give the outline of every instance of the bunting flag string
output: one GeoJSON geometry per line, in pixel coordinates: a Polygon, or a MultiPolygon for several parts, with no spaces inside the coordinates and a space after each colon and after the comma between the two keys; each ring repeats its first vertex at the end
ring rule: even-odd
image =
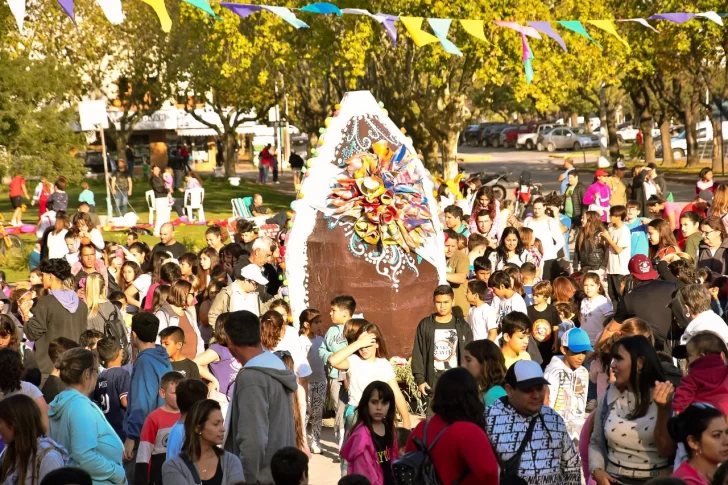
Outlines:
{"type": "Polygon", "coordinates": [[[186,3],[203,11],[214,18],[219,19],[219,18],[212,9],[210,5],[207,0],[181,0],[186,3]]]}
{"type": "Polygon", "coordinates": [[[424,19],[421,17],[399,17],[399,19],[402,23],[412,38],[416,46],[419,47],[432,43],[439,42],[438,38],[431,34],[422,30],[421,26],[424,19]]]}
{"type": "Polygon", "coordinates": [[[428,21],[435,35],[440,42],[444,50],[448,53],[454,55],[462,56],[462,53],[456,45],[447,38],[447,37],[452,21],[451,19],[443,19],[429,18],[428,21]]]}
{"type": "Polygon", "coordinates": [[[105,16],[109,22],[115,25],[121,24],[125,20],[125,16],[122,10],[121,0],[97,0],[97,2],[101,8],[105,16]]]}
{"type": "Polygon", "coordinates": [[[648,19],[653,20],[664,20],[672,22],[678,24],[682,24],[694,18],[696,14],[692,13],[660,13],[648,17],[648,19]]]}
{"type": "Polygon", "coordinates": [[[64,11],[71,19],[75,24],[75,17],[74,8],[75,10],[74,0],[58,0],[58,2],[64,11]]]}
{"type": "Polygon", "coordinates": [[[612,35],[620,41],[625,46],[628,51],[631,51],[629,44],[617,33],[614,24],[609,20],[587,20],[588,23],[597,27],[612,35]]]}
{"type": "Polygon", "coordinates": [[[639,23],[644,26],[652,30],[657,33],[659,33],[659,32],[656,28],[651,25],[643,18],[631,18],[629,19],[618,19],[617,22],[634,22],[639,23]]]}
{"type": "Polygon", "coordinates": [[[495,21],[494,23],[497,25],[515,30],[520,33],[533,38],[541,39],[539,32],[535,28],[527,26],[523,26],[516,22],[506,21],[495,21]]]}
{"type": "Polygon", "coordinates": [[[367,16],[382,24],[389,36],[395,48],[397,45],[397,30],[393,23],[400,19],[396,16],[378,13],[379,14],[373,14],[365,9],[348,8],[341,10],[342,14],[361,15],[367,16]]]}
{"type": "Polygon", "coordinates": [[[459,21],[464,30],[469,34],[475,38],[481,41],[488,43],[484,33],[484,21],[480,20],[460,19],[459,21]]]}
{"type": "Polygon", "coordinates": [[[532,62],[533,58],[533,53],[530,48],[528,41],[527,36],[524,32],[521,32],[521,37],[523,53],[523,60],[526,80],[527,84],[531,84],[534,74],[532,62]]]}
{"type": "Polygon", "coordinates": [[[552,39],[556,41],[562,48],[564,52],[568,52],[566,45],[562,37],[556,32],[548,21],[532,21],[527,24],[552,39]]]}
{"type": "Polygon", "coordinates": [[[242,18],[245,18],[254,13],[265,10],[275,14],[288,23],[297,29],[310,27],[306,23],[297,18],[288,8],[284,7],[260,5],[241,4],[225,2],[220,2],[220,5],[226,8],[242,18]]]}
{"type": "Polygon", "coordinates": [[[602,47],[597,41],[592,38],[584,28],[581,22],[576,20],[569,20],[567,21],[558,21],[558,23],[567,29],[573,32],[583,36],[591,41],[596,45],[602,47]]]}
{"type": "Polygon", "coordinates": [[[19,30],[21,33],[23,32],[24,20],[26,13],[26,5],[25,0],[7,0],[10,10],[14,17],[19,30]]]}
{"type": "Polygon", "coordinates": [[[697,13],[696,16],[697,17],[705,18],[710,20],[721,26],[723,26],[723,22],[721,16],[716,13],[717,12],[712,11],[708,11],[708,12],[697,13]]]}
{"type": "Polygon", "coordinates": [[[334,14],[338,16],[342,16],[342,10],[336,6],[330,3],[326,2],[317,2],[306,6],[299,9],[301,11],[322,14],[334,14]]]}
{"type": "Polygon", "coordinates": [[[164,0],[141,0],[151,6],[157,15],[160,21],[161,27],[163,32],[168,33],[171,31],[172,21],[167,10],[164,0]]]}

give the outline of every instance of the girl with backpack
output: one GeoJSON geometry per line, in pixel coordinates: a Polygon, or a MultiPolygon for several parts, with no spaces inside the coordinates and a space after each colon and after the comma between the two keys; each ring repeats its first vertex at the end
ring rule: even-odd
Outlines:
{"type": "Polygon", "coordinates": [[[67,453],[63,448],[50,438],[45,436],[45,431],[41,418],[41,411],[31,398],[22,394],[15,394],[0,401],[0,433],[6,446],[0,458],[0,483],[5,484],[28,485],[38,485],[49,472],[64,467],[68,459],[67,453]]]}
{"type": "Polygon", "coordinates": [[[341,451],[341,455],[348,463],[347,475],[358,474],[367,477],[372,485],[394,485],[395,481],[391,467],[392,463],[398,456],[399,449],[395,425],[395,396],[389,384],[381,381],[373,381],[363,390],[357,409],[357,421],[341,451]]]}
{"type": "Polygon", "coordinates": [[[103,333],[105,332],[105,324],[112,319],[112,315],[116,312],[116,307],[106,299],[106,287],[104,279],[102,275],[98,273],[91,273],[86,278],[85,289],[86,303],[88,307],[88,324],[87,329],[92,330],[96,330],[103,333]]]}

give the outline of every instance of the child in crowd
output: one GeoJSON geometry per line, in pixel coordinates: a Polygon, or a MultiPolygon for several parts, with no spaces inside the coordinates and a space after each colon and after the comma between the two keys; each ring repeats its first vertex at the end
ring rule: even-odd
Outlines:
{"type": "Polygon", "coordinates": [[[527,307],[522,296],[514,291],[512,282],[510,276],[504,271],[496,271],[491,277],[489,281],[489,285],[495,295],[492,306],[496,312],[499,328],[505,316],[514,311],[527,313],[527,307]]]}
{"type": "Polygon", "coordinates": [[[187,358],[182,355],[182,348],[185,342],[185,337],[183,329],[177,326],[170,326],[159,332],[161,346],[165,348],[169,356],[169,359],[173,369],[181,374],[188,379],[195,379],[200,380],[199,368],[195,362],[187,358]]]}
{"type": "Polygon", "coordinates": [[[504,316],[501,326],[502,328],[502,337],[501,346],[504,358],[505,368],[507,369],[516,362],[520,360],[531,360],[528,350],[531,331],[531,321],[525,313],[518,311],[512,311],[504,316]]]}
{"type": "Polygon", "coordinates": [[[569,330],[576,327],[576,326],[573,320],[575,317],[575,305],[571,302],[559,302],[554,305],[560,317],[561,322],[558,327],[558,333],[557,338],[559,342],[562,336],[569,330]]]}
{"type": "Polygon", "coordinates": [[[473,265],[474,278],[486,284],[486,296],[484,300],[488,305],[492,305],[494,294],[488,286],[487,287],[492,271],[492,264],[489,258],[485,256],[481,256],[474,260],[473,265]]]}
{"type": "Polygon", "coordinates": [[[79,262],[79,245],[77,239],[77,233],[73,230],[68,230],[65,235],[64,238],[68,249],[68,253],[64,256],[69,265],[73,267],[77,263],[79,262]]]}
{"type": "Polygon", "coordinates": [[[125,244],[126,249],[130,249],[133,244],[139,241],[139,235],[136,229],[133,228],[128,231],[127,230],[126,237],[126,246],[125,244]]]}
{"type": "Polygon", "coordinates": [[[590,272],[584,276],[583,283],[583,289],[586,296],[581,303],[581,315],[580,320],[581,324],[581,328],[585,330],[589,336],[591,344],[594,345],[598,340],[604,328],[604,323],[606,318],[612,315],[613,309],[611,301],[604,295],[604,291],[600,276],[596,273],[590,272]]]}
{"type": "Polygon", "coordinates": [[[66,177],[60,175],[55,184],[55,192],[48,197],[47,204],[48,211],[55,211],[56,213],[60,211],[66,211],[68,207],[68,195],[65,191],[68,183],[66,177]]]}
{"type": "Polygon", "coordinates": [[[533,288],[536,277],[537,270],[535,265],[530,262],[526,262],[521,266],[520,271],[521,277],[525,295],[524,298],[527,306],[534,305],[533,292],[533,288]]]}
{"type": "Polygon", "coordinates": [[[549,281],[540,281],[533,286],[533,294],[534,304],[527,309],[527,313],[533,324],[532,335],[536,341],[542,358],[544,366],[548,365],[553,355],[559,351],[559,341],[554,337],[558,332],[558,327],[561,321],[557,311],[554,306],[549,303],[553,292],[552,286],[549,281]]]}
{"type": "Polygon", "coordinates": [[[175,371],[165,373],[160,382],[159,395],[164,401],[163,405],[149,414],[145,420],[139,439],[139,448],[136,460],[135,476],[134,481],[135,485],[144,485],[149,484],[162,485],[162,466],[166,458],[168,436],[171,429],[180,419],[180,412],[177,406],[176,391],[177,385],[185,379],[183,375],[175,371]]]}
{"type": "Polygon", "coordinates": [[[38,285],[42,285],[42,273],[39,269],[35,268],[36,269],[31,269],[29,275],[29,284],[32,286],[38,285]]]}
{"type": "Polygon", "coordinates": [[[395,415],[394,394],[389,384],[379,381],[374,381],[365,388],[357,407],[357,420],[341,452],[341,456],[348,462],[348,474],[358,474],[366,476],[372,484],[381,485],[394,482],[391,466],[392,462],[400,455],[395,426],[395,415]]]}
{"type": "Polygon", "coordinates": [[[159,325],[159,319],[152,314],[143,312],[134,315],[132,319],[131,336],[132,343],[137,352],[136,360],[131,377],[131,384],[128,396],[129,405],[124,422],[124,432],[126,436],[124,455],[124,460],[136,462],[135,451],[145,418],[155,410],[163,405],[164,401],[159,392],[161,377],[172,370],[168,354],[164,348],[155,344],[157,337],[159,325]]]}
{"type": "Polygon", "coordinates": [[[163,178],[165,189],[167,189],[171,198],[173,193],[174,179],[174,173],[173,168],[167,167],[164,171],[162,178],[163,178]]]}
{"type": "Polygon", "coordinates": [[[649,244],[647,232],[647,225],[641,217],[641,203],[637,201],[632,200],[627,203],[627,217],[625,224],[630,231],[631,235],[630,254],[630,259],[639,253],[648,257],[649,251],[649,244]]]}
{"type": "Polygon", "coordinates": [[[583,365],[587,352],[593,352],[587,333],[579,328],[573,328],[566,332],[561,339],[561,345],[560,349],[563,356],[553,356],[545,371],[544,376],[549,382],[549,406],[559,413],[566,423],[567,430],[572,439],[578,439],[586,418],[587,393],[589,385],[589,372],[583,365]]]}
{"type": "MultiPolygon", "coordinates": [[[[331,355],[347,346],[347,342],[343,332],[344,324],[352,318],[356,308],[356,303],[353,297],[345,294],[334,298],[331,302],[330,317],[333,325],[327,331],[319,351],[319,355],[324,366],[328,366],[328,360],[331,355]]],[[[330,366],[328,375],[331,395],[336,410],[335,431],[335,437],[340,448],[343,441],[344,413],[345,406],[348,401],[348,396],[346,388],[343,384],[345,374],[330,366]]]]}
{"type": "Polygon", "coordinates": [[[104,338],[104,334],[97,330],[90,329],[83,332],[80,336],[79,340],[79,344],[82,348],[96,352],[96,350],[98,341],[104,338]]]}
{"type": "Polygon", "coordinates": [[[609,210],[609,220],[610,222],[608,230],[601,233],[602,239],[606,244],[607,248],[607,265],[606,269],[608,286],[608,294],[613,305],[616,305],[619,299],[622,295],[621,288],[621,282],[623,278],[629,274],[628,266],[631,255],[631,232],[624,222],[627,217],[627,210],[623,205],[612,206],[609,210]]]}
{"type": "Polygon", "coordinates": [[[277,451],[273,456],[271,460],[271,472],[273,479],[275,485],[308,485],[309,470],[308,468],[309,458],[305,453],[294,447],[284,447],[277,451]]]}
{"type": "Polygon", "coordinates": [[[37,240],[34,245],[33,250],[29,256],[28,266],[31,271],[35,270],[39,267],[41,259],[41,253],[42,241],[37,240]]]}
{"type": "Polygon", "coordinates": [[[84,202],[88,204],[91,211],[94,212],[95,210],[95,198],[94,193],[90,190],[87,182],[82,182],[81,186],[82,190],[80,194],[78,200],[80,204],[84,202]]]}
{"type": "Polygon", "coordinates": [[[326,375],[323,363],[319,357],[319,352],[324,340],[322,336],[322,323],[320,313],[314,309],[306,309],[299,315],[299,334],[302,340],[307,340],[307,359],[312,372],[308,377],[308,399],[306,428],[311,430],[308,435],[309,447],[313,454],[321,454],[320,441],[323,411],[326,398],[326,375]]]}
{"type": "Polygon", "coordinates": [[[168,460],[178,456],[181,452],[185,437],[185,433],[184,422],[187,414],[194,404],[207,398],[208,392],[208,388],[202,381],[194,379],[185,379],[178,384],[176,388],[176,396],[177,404],[180,414],[180,418],[174,425],[170,431],[167,439],[166,452],[166,459],[168,460]]]}
{"type": "Polygon", "coordinates": [[[104,370],[99,374],[94,395],[94,400],[100,407],[109,423],[123,442],[126,438],[123,428],[123,424],[128,404],[128,395],[131,383],[131,376],[128,371],[121,367],[123,353],[118,340],[114,338],[103,338],[96,344],[96,350],[104,370]]]}
{"type": "Polygon", "coordinates": [[[674,354],[680,358],[686,357],[688,362],[688,374],[682,378],[680,385],[675,391],[672,405],[675,412],[680,413],[693,403],[704,402],[713,405],[724,413],[728,412],[728,369],[727,365],[728,349],[722,339],[716,334],[707,331],[698,333],[692,337],[684,347],[679,345],[674,354]]]}
{"type": "Polygon", "coordinates": [[[492,405],[499,398],[507,395],[504,388],[506,371],[504,358],[501,349],[493,342],[489,340],[474,340],[466,345],[464,355],[464,366],[478,382],[478,387],[485,407],[492,405]]]}
{"type": "Polygon", "coordinates": [[[445,221],[446,227],[456,232],[457,234],[462,235],[466,238],[470,235],[468,225],[463,222],[463,209],[455,205],[450,205],[444,209],[445,221]]]}
{"type": "Polygon", "coordinates": [[[54,364],[54,367],[41,389],[43,393],[44,398],[49,405],[58,394],[60,394],[66,387],[60,379],[60,372],[57,366],[61,359],[63,353],[72,348],[79,347],[79,343],[63,337],[59,337],[49,342],[48,351],[49,357],[54,364]]]}
{"type": "Polygon", "coordinates": [[[716,189],[716,185],[713,179],[713,172],[711,168],[705,167],[700,171],[699,175],[699,179],[696,183],[695,194],[697,195],[703,190],[708,190],[715,193],[716,189]]]}
{"type": "Polygon", "coordinates": [[[486,294],[488,290],[487,286],[484,282],[477,280],[473,280],[468,282],[466,297],[471,307],[467,317],[467,321],[472,330],[474,340],[488,339],[495,341],[498,335],[497,320],[497,316],[492,306],[485,303],[486,294]]]}

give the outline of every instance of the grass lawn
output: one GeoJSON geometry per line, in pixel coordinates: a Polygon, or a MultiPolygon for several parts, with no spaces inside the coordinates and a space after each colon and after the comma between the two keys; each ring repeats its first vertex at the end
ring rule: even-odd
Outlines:
{"type": "MultiPolygon", "coordinates": [[[[248,196],[259,193],[263,196],[264,204],[275,212],[289,208],[293,195],[282,193],[271,186],[264,186],[242,179],[239,187],[232,187],[225,178],[202,177],[205,190],[205,217],[209,221],[232,217],[231,199],[248,196]]],[[[27,280],[27,255],[32,251],[35,240],[35,233],[21,236],[25,244],[23,249],[25,254],[25,258],[15,257],[6,262],[0,260],[0,269],[5,271],[8,282],[27,280]]],[[[205,226],[186,226],[176,226],[176,239],[195,251],[202,249],[206,244],[204,240],[205,226]]],[[[149,183],[142,179],[136,179],[130,203],[140,217],[140,223],[149,223],[149,214],[144,194],[149,188],[149,183]]],[[[88,180],[89,187],[94,193],[97,206],[96,213],[100,215],[106,215],[105,188],[102,179],[88,180]]],[[[0,211],[6,222],[12,218],[12,209],[7,193],[9,188],[3,185],[0,189],[0,211]]],[[[67,190],[69,197],[69,213],[74,213],[78,203],[78,196],[81,191],[80,185],[71,187],[67,190]]],[[[23,222],[34,223],[38,220],[38,206],[32,207],[29,201],[25,201],[28,210],[23,214],[23,222]]],[[[125,231],[104,231],[104,239],[110,241],[125,242],[125,231]]],[[[152,245],[160,241],[157,237],[143,235],[140,239],[152,245]]],[[[36,182],[30,181],[27,188],[30,196],[32,197],[36,182]]],[[[172,217],[176,218],[176,213],[172,212],[172,217]]]]}

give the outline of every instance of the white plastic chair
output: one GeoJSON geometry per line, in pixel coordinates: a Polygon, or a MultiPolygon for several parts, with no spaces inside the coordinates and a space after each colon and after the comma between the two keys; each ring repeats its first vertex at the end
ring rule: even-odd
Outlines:
{"type": "Polygon", "coordinates": [[[148,206],[149,214],[149,224],[154,224],[154,220],[155,204],[155,196],[153,190],[149,190],[145,192],[146,201],[148,206]]]}
{"type": "Polygon", "coordinates": [[[185,204],[185,211],[189,220],[192,222],[194,220],[193,215],[193,210],[197,210],[200,223],[201,222],[205,222],[205,217],[203,205],[205,192],[204,188],[194,188],[185,190],[184,198],[185,204]]]}

